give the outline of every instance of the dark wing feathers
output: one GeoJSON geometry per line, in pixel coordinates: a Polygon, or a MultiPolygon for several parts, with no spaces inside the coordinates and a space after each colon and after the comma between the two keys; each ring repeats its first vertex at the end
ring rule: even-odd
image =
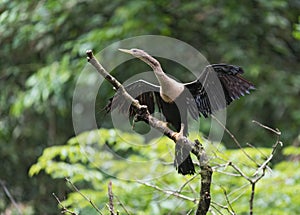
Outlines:
{"type": "Polygon", "coordinates": [[[254,90],[255,89],[254,85],[245,79],[239,74],[243,74],[243,70],[239,67],[230,65],[227,65],[227,69],[229,66],[229,70],[217,70],[216,71],[220,80],[226,97],[227,105],[234,100],[237,99],[246,94],[250,94],[250,90],[254,90]],[[231,71],[236,71],[236,70],[240,72],[233,72],[231,71]],[[231,66],[232,70],[230,70],[231,66]]]}
{"type": "MultiPolygon", "coordinates": [[[[220,64],[213,64],[206,67],[198,79],[192,82],[184,84],[187,90],[185,95],[188,109],[192,117],[196,120],[201,113],[205,117],[207,117],[215,111],[223,109],[232,102],[232,101],[250,93],[250,90],[256,89],[253,84],[240,76],[243,72],[242,68],[234,65],[220,64]]],[[[142,105],[147,105],[150,113],[154,113],[156,104],[159,112],[162,112],[163,101],[159,94],[160,87],[142,80],[139,80],[130,84],[125,87],[126,91],[133,97],[137,99],[142,105]]],[[[131,116],[134,116],[134,110],[130,103],[125,99],[123,97],[120,92],[117,92],[113,98],[112,97],[104,109],[108,112],[117,108],[124,113],[128,113],[128,109],[131,116]]]]}
{"type": "MultiPolygon", "coordinates": [[[[239,98],[251,92],[249,91],[255,89],[254,85],[248,81],[241,77],[241,75],[243,72],[242,68],[237,66],[224,64],[214,64],[206,67],[200,77],[196,81],[189,83],[185,84],[186,88],[189,90],[192,95],[198,109],[198,114],[202,114],[205,118],[206,117],[213,112],[219,110],[224,109],[228,105],[234,100],[239,98]]],[[[194,118],[196,118],[195,107],[188,107],[189,111],[194,118]]],[[[192,99],[188,99],[188,101],[192,99]]]]}
{"type": "MultiPolygon", "coordinates": [[[[161,107],[161,99],[159,93],[159,91],[160,87],[142,80],[138,80],[126,86],[125,87],[126,91],[134,98],[138,100],[141,105],[147,105],[148,109],[150,113],[154,113],[155,105],[156,103],[160,111],[161,107]]],[[[132,116],[135,114],[133,108],[130,103],[130,102],[125,99],[120,91],[118,91],[109,101],[105,108],[106,111],[109,112],[117,108],[118,108],[120,112],[126,114],[129,112],[129,115],[132,116]]]]}

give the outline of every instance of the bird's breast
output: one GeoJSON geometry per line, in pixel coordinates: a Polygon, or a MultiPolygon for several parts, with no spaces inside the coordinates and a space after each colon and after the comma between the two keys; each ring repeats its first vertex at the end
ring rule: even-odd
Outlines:
{"type": "Polygon", "coordinates": [[[172,103],[173,102],[181,96],[184,90],[184,87],[177,87],[179,88],[175,88],[169,89],[171,88],[165,89],[161,88],[160,93],[161,98],[166,102],[168,103],[172,103]]]}
{"type": "Polygon", "coordinates": [[[174,98],[173,99],[166,95],[162,93],[160,93],[160,95],[163,100],[164,101],[168,103],[171,103],[178,97],[174,98]]]}
{"type": "Polygon", "coordinates": [[[164,75],[165,76],[157,76],[158,80],[160,84],[160,95],[162,99],[166,102],[170,103],[174,101],[181,95],[184,90],[184,85],[164,75]]]}

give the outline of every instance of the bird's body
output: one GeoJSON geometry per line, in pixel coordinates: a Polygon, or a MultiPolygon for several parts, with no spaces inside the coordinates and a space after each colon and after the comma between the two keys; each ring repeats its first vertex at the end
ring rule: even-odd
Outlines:
{"type": "MultiPolygon", "coordinates": [[[[184,125],[183,135],[187,135],[188,131],[187,115],[188,111],[194,119],[198,119],[198,116],[202,115],[206,117],[216,111],[224,108],[234,100],[245,94],[249,94],[249,90],[254,89],[254,85],[240,76],[244,72],[240,67],[226,64],[216,64],[207,66],[199,78],[193,82],[187,83],[181,83],[167,76],[163,71],[158,61],[142,50],[136,49],[127,50],[119,49],[124,52],[129,53],[145,62],[152,68],[160,86],[155,85],[142,80],[137,81],[125,87],[128,93],[136,97],[142,105],[147,105],[148,109],[151,114],[155,112],[155,103],[161,113],[162,112],[170,127],[179,132],[181,128],[181,123],[185,124],[184,125]]],[[[185,175],[195,173],[194,165],[190,156],[190,150],[176,144],[175,151],[175,159],[174,163],[179,173],[185,175]]],[[[124,100],[118,92],[106,107],[107,111],[117,108],[124,112],[129,112],[130,116],[135,114],[130,104],[126,107],[124,100]]]]}

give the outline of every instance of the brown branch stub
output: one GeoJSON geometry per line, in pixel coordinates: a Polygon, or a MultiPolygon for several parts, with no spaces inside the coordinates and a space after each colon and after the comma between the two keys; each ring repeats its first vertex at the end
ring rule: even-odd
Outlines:
{"type": "Polygon", "coordinates": [[[201,180],[200,199],[196,213],[196,215],[206,215],[209,209],[211,200],[210,190],[212,179],[213,170],[211,166],[208,163],[208,158],[204,149],[201,143],[197,140],[195,140],[195,145],[197,149],[194,154],[197,153],[197,157],[200,163],[201,172],[200,170],[201,180]]]}
{"type": "Polygon", "coordinates": [[[198,215],[206,215],[209,209],[211,200],[210,189],[212,174],[213,172],[211,167],[207,165],[206,167],[201,169],[201,184],[200,199],[196,213],[198,215]]]}
{"type": "Polygon", "coordinates": [[[113,198],[114,198],[112,190],[112,183],[113,182],[109,181],[108,188],[108,192],[109,202],[108,207],[111,215],[116,215],[116,212],[115,214],[114,209],[113,198]]]}
{"type": "Polygon", "coordinates": [[[92,50],[88,50],[86,51],[87,57],[88,63],[94,56],[92,50]]]}

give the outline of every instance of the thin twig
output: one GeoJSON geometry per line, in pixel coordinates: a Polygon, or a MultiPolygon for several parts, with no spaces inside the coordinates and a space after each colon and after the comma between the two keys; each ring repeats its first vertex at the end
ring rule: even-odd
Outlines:
{"type": "Polygon", "coordinates": [[[224,209],[228,212],[233,215],[235,215],[235,213],[230,210],[228,206],[225,206],[213,201],[211,201],[213,209],[214,207],[220,215],[221,213],[222,215],[221,211],[218,210],[214,205],[218,206],[220,208],[224,209]]]}
{"type": "MultiPolygon", "coordinates": [[[[239,193],[239,194],[243,193],[247,191],[246,189],[243,189],[249,186],[249,183],[244,183],[246,184],[242,185],[231,191],[230,192],[228,195],[227,193],[228,197],[229,197],[233,195],[235,193],[239,193]],[[243,191],[240,190],[245,190],[243,191]]],[[[235,198],[230,200],[231,204],[235,202],[239,197],[235,197],[235,198]]]]}
{"type": "Polygon", "coordinates": [[[255,120],[252,120],[252,122],[266,129],[267,130],[268,130],[274,133],[279,136],[281,135],[281,133],[277,128],[276,130],[265,125],[264,125],[261,123],[255,120]]]}
{"type": "Polygon", "coordinates": [[[112,183],[113,182],[109,181],[108,186],[108,190],[109,204],[108,203],[109,210],[111,215],[116,215],[116,212],[115,214],[114,209],[113,198],[114,198],[112,190],[112,183]]]}
{"type": "Polygon", "coordinates": [[[199,174],[196,174],[194,175],[190,178],[184,183],[183,182],[183,186],[182,184],[180,188],[179,188],[177,192],[180,193],[181,193],[185,186],[187,185],[197,177],[198,177],[199,174]]]}
{"type": "Polygon", "coordinates": [[[253,208],[255,193],[255,188],[256,184],[260,179],[264,177],[266,169],[273,158],[276,152],[278,146],[282,146],[283,145],[281,141],[280,140],[281,133],[277,128],[276,130],[265,125],[264,125],[261,123],[254,120],[252,122],[269,131],[273,132],[277,137],[277,139],[275,143],[272,147],[272,151],[270,155],[262,165],[260,165],[260,166],[254,174],[255,178],[251,180],[251,194],[249,202],[250,211],[250,215],[254,214],[253,213],[253,208]],[[258,175],[260,171],[262,171],[261,175],[257,176],[258,175]]]}
{"type": "Polygon", "coordinates": [[[218,122],[218,123],[228,134],[236,144],[242,151],[247,157],[247,158],[253,162],[257,165],[260,165],[245,151],[239,142],[236,138],[226,127],[219,119],[212,114],[211,117],[218,122]]]}
{"type": "Polygon", "coordinates": [[[252,182],[251,178],[246,175],[239,167],[234,164],[232,164],[234,163],[230,161],[229,163],[228,161],[228,166],[231,166],[235,171],[236,169],[236,173],[237,171],[240,175],[241,176],[247,180],[251,183],[252,182]]]}
{"type": "Polygon", "coordinates": [[[99,214],[103,215],[99,208],[95,205],[91,199],[90,199],[79,190],[68,178],[65,178],[66,181],[72,186],[74,190],[80,194],[83,198],[89,202],[92,206],[99,214]]]}
{"type": "Polygon", "coordinates": [[[65,213],[64,214],[68,213],[72,215],[78,215],[78,214],[66,208],[59,199],[56,195],[57,194],[53,193],[52,194],[57,201],[58,203],[62,209],[61,213],[65,213]]]}
{"type": "Polygon", "coordinates": [[[130,215],[129,211],[127,209],[123,203],[121,201],[118,196],[115,195],[115,197],[123,209],[127,215],[130,215]]]}
{"type": "MultiPolygon", "coordinates": [[[[254,120],[252,122],[267,130],[272,132],[273,133],[277,136],[277,139],[275,143],[272,148],[273,148],[271,153],[268,157],[261,152],[260,153],[265,157],[267,157],[264,163],[263,163],[259,165],[241,146],[241,145],[232,133],[213,115],[212,114],[212,118],[214,118],[223,128],[230,136],[237,145],[249,159],[255,163],[258,167],[256,171],[253,175],[252,177],[247,175],[236,165],[232,162],[228,162],[224,165],[219,165],[219,167],[224,166],[231,166],[239,175],[240,176],[247,180],[251,185],[251,193],[249,203],[250,201],[250,211],[249,209],[250,215],[254,214],[253,213],[253,206],[255,194],[255,190],[256,184],[259,180],[263,178],[270,162],[271,162],[274,156],[279,145],[282,146],[282,142],[280,141],[280,137],[281,133],[278,129],[274,129],[264,125],[254,120]]],[[[225,197],[228,205],[233,202],[241,196],[244,192],[240,194],[240,195],[230,202],[226,194],[225,197]]],[[[225,161],[225,160],[217,156],[221,160],[225,161]]],[[[249,144],[248,144],[249,147],[249,145],[253,148],[256,148],[249,144]]],[[[233,210],[232,206],[230,210],[233,210]]]]}
{"type": "Polygon", "coordinates": [[[145,182],[140,181],[136,181],[139,183],[152,188],[169,195],[175,196],[175,197],[190,201],[194,203],[198,202],[197,201],[197,199],[193,198],[191,198],[187,196],[181,194],[176,191],[171,191],[165,190],[155,185],[150,184],[145,182]]]}
{"type": "Polygon", "coordinates": [[[228,205],[230,210],[231,210],[232,213],[230,214],[236,214],[234,210],[230,201],[229,200],[226,189],[221,186],[222,191],[223,190],[227,204],[228,205]]]}
{"type": "MultiPolygon", "coordinates": [[[[223,215],[223,214],[214,204],[216,203],[212,201],[211,204],[212,202],[211,207],[212,208],[214,208],[217,213],[221,215],[223,215]]],[[[213,215],[217,215],[216,214],[211,208],[210,211],[213,215]]]]}
{"type": "Polygon", "coordinates": [[[22,214],[21,210],[11,194],[6,186],[4,181],[0,180],[0,183],[6,195],[9,199],[13,205],[17,210],[17,213],[20,215],[22,214]]]}

